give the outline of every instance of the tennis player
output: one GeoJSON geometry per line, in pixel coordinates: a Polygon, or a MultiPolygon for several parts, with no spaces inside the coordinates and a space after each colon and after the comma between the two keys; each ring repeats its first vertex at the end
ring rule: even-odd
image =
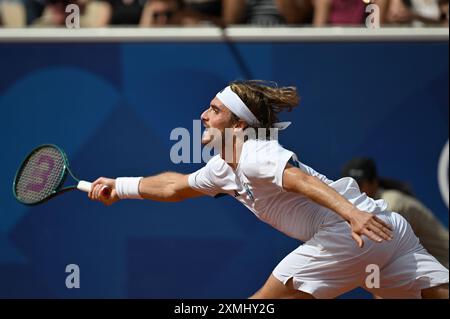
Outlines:
{"type": "Polygon", "coordinates": [[[285,257],[275,268],[265,284],[251,298],[334,298],[357,287],[361,287],[383,298],[448,298],[448,270],[444,267],[422,247],[410,226],[400,214],[388,211],[386,201],[374,200],[360,191],[355,180],[349,177],[332,181],[301,162],[293,152],[282,147],[276,139],[270,139],[270,128],[285,129],[288,123],[277,123],[277,113],[297,107],[299,98],[295,87],[276,87],[260,81],[241,81],[232,83],[215,96],[201,116],[205,129],[201,143],[222,145],[220,154],[212,157],[204,167],[194,173],[186,175],[170,172],[148,177],[99,178],[93,184],[89,197],[109,205],[121,199],[146,199],[160,201],[178,201],[203,195],[218,196],[225,194],[233,196],[263,221],[289,236],[305,242],[285,257]],[[374,266],[379,268],[379,284],[366,286],[368,271],[374,266]],[[111,196],[105,199],[100,190],[106,185],[112,188],[111,196]],[[233,133],[230,154],[226,137],[230,128],[233,133]],[[259,128],[256,135],[240,133],[259,128]]]}

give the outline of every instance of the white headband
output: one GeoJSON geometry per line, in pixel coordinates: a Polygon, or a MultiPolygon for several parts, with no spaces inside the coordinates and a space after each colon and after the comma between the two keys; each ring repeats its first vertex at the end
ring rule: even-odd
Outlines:
{"type": "MultiPolygon", "coordinates": [[[[250,125],[259,127],[262,125],[255,116],[237,94],[232,91],[230,85],[225,88],[216,95],[216,96],[229,110],[239,118],[246,121],[250,125]]],[[[278,130],[283,130],[289,126],[292,122],[281,122],[277,123],[274,123],[274,127],[280,129],[278,130]]]]}
{"type": "Polygon", "coordinates": [[[254,115],[240,98],[237,94],[232,91],[230,86],[227,86],[226,88],[219,92],[216,96],[228,109],[238,117],[243,120],[244,120],[249,124],[253,126],[261,126],[260,122],[257,119],[254,115]]]}

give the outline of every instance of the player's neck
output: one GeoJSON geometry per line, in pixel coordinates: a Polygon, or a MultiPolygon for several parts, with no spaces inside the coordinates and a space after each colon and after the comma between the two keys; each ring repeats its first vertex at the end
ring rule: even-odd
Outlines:
{"type": "Polygon", "coordinates": [[[232,156],[229,156],[232,154],[227,154],[226,152],[225,145],[222,146],[221,156],[227,163],[227,164],[233,168],[233,170],[236,170],[238,166],[241,154],[243,145],[245,141],[241,139],[237,138],[233,140],[233,143],[232,156]]]}

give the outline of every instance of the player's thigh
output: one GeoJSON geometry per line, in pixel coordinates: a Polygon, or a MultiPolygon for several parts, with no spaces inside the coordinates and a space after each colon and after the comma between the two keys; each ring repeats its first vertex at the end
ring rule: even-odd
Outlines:
{"type": "Polygon", "coordinates": [[[269,278],[260,290],[250,297],[250,299],[315,299],[312,295],[295,289],[293,286],[292,277],[285,285],[271,274],[269,278]]]}
{"type": "Polygon", "coordinates": [[[434,287],[423,289],[421,291],[421,295],[423,299],[449,299],[449,287],[448,283],[446,284],[442,284],[434,287]]]}

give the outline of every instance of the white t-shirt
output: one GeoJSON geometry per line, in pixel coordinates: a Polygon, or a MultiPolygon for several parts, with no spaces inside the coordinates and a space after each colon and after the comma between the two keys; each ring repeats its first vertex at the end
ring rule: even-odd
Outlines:
{"type": "Polygon", "coordinates": [[[316,177],[337,191],[360,209],[372,213],[377,213],[387,209],[387,204],[382,200],[376,201],[361,193],[355,180],[349,177],[342,178],[334,182],[328,179],[303,163],[298,162],[296,155],[292,152],[283,148],[277,141],[253,140],[246,141],[243,145],[240,160],[235,171],[221,158],[220,154],[215,156],[201,169],[189,175],[189,187],[211,196],[215,196],[222,193],[233,196],[255,214],[258,218],[291,237],[304,241],[310,239],[318,230],[323,223],[342,221],[341,217],[335,213],[300,194],[286,191],[282,186],[283,173],[287,163],[292,158],[300,169],[308,174],[316,177]]]}

